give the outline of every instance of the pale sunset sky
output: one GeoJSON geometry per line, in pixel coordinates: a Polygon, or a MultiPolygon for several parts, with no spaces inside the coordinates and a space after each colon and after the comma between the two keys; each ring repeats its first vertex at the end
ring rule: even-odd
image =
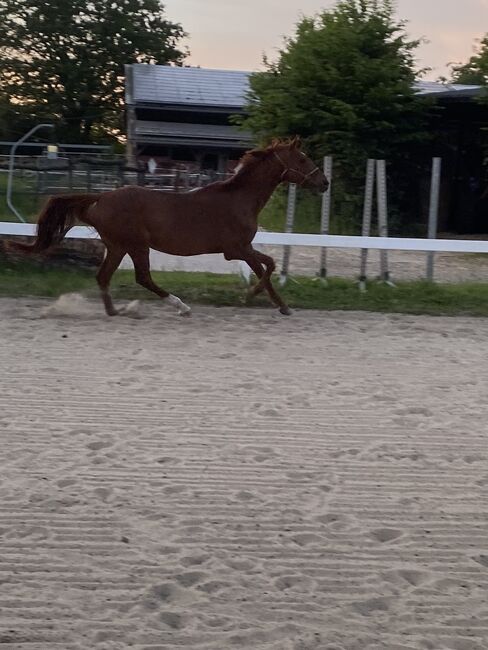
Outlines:
{"type": "MultiPolygon", "coordinates": [[[[302,15],[310,16],[324,8],[332,8],[336,3],[332,0],[164,0],[167,18],[180,23],[189,34],[186,44],[190,47],[191,55],[187,63],[204,67],[253,71],[261,69],[262,53],[273,59],[285,36],[293,36],[295,24],[302,15]]],[[[426,79],[435,79],[448,73],[446,64],[450,62],[465,62],[473,52],[475,41],[488,32],[488,0],[396,0],[397,17],[407,21],[407,32],[411,38],[423,38],[429,41],[418,48],[418,68],[429,67],[433,70],[427,74],[426,79]]]]}

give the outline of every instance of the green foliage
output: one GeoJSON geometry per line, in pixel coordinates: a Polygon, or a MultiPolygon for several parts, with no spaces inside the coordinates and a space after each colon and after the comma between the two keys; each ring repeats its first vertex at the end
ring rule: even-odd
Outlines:
{"type": "Polygon", "coordinates": [[[18,123],[17,130],[24,130],[24,121],[54,120],[58,125],[57,136],[68,141],[90,141],[96,135],[98,140],[115,133],[121,128],[120,117],[123,111],[124,64],[136,62],[172,63],[181,64],[186,54],[177,46],[184,33],[181,26],[165,20],[163,4],[156,0],[0,0],[0,65],[2,69],[0,82],[0,137],[12,137],[19,134],[10,132],[9,123],[18,123]]]}
{"type": "MultiPolygon", "coordinates": [[[[39,197],[36,192],[36,179],[30,172],[21,175],[19,174],[14,175],[12,189],[12,201],[14,205],[28,221],[34,221],[42,202],[46,199],[39,197]]],[[[17,221],[17,217],[13,215],[7,205],[6,197],[7,181],[7,173],[0,173],[0,221],[17,221]]]]}
{"type": "MultiPolygon", "coordinates": [[[[294,227],[292,232],[301,233],[320,233],[320,218],[322,201],[321,197],[306,190],[298,189],[294,227]]],[[[349,202],[354,203],[354,197],[350,197],[343,191],[340,196],[334,191],[329,229],[330,234],[358,235],[357,220],[351,213],[349,202]]],[[[259,223],[265,230],[275,232],[283,232],[285,228],[287,201],[287,187],[280,186],[274,193],[268,203],[259,215],[259,223]]]]}
{"type": "Polygon", "coordinates": [[[274,136],[302,135],[314,155],[332,154],[351,170],[368,157],[392,159],[399,156],[404,147],[424,137],[423,124],[424,103],[416,96],[413,88],[415,79],[414,52],[419,42],[407,40],[402,23],[395,22],[390,1],[382,0],[340,0],[332,10],[327,10],[312,18],[303,18],[298,25],[294,38],[287,39],[276,63],[265,61],[266,71],[251,75],[251,88],[244,127],[252,130],[263,142],[274,136]]]}
{"type": "Polygon", "coordinates": [[[475,54],[471,57],[467,63],[453,66],[451,82],[456,83],[472,85],[483,85],[488,87],[488,32],[481,41],[475,54]]]}
{"type": "Polygon", "coordinates": [[[407,39],[403,24],[394,18],[392,3],[387,0],[339,0],[333,9],[326,10],[315,16],[303,18],[297,26],[295,36],[287,39],[275,62],[265,61],[266,69],[251,76],[246,116],[236,120],[244,128],[253,132],[258,140],[264,143],[275,137],[284,137],[298,134],[304,139],[308,152],[317,159],[325,155],[334,156],[334,194],[340,205],[339,214],[347,221],[346,230],[360,219],[366,158],[385,158],[397,175],[391,208],[404,215],[408,208],[401,204],[413,194],[400,177],[411,183],[415,172],[414,154],[417,146],[429,139],[425,125],[430,104],[415,94],[414,85],[416,75],[414,54],[419,42],[407,39]]]}

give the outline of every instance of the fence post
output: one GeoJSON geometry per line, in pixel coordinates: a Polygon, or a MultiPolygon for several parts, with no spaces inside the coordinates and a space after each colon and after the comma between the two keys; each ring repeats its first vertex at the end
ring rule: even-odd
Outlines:
{"type": "Polygon", "coordinates": [[[125,174],[124,167],[125,169],[125,164],[119,164],[118,167],[118,171],[119,187],[123,187],[125,183],[125,174]]]}
{"type": "MultiPolygon", "coordinates": [[[[329,186],[326,192],[324,192],[322,196],[321,217],[321,234],[325,235],[329,234],[331,198],[332,180],[332,173],[333,159],[329,155],[323,158],[323,171],[329,182],[329,186]]],[[[319,276],[326,285],[327,277],[327,248],[323,247],[321,250],[319,276]]]]}
{"type": "Polygon", "coordinates": [[[71,159],[72,158],[68,158],[68,186],[70,193],[73,189],[73,163],[71,159]]]}
{"type": "MultiPolygon", "coordinates": [[[[372,217],[373,199],[376,161],[373,159],[368,159],[367,163],[365,188],[362,223],[362,237],[369,237],[371,228],[372,217]]],[[[360,268],[359,287],[361,291],[365,291],[367,278],[366,273],[367,265],[368,249],[362,247],[361,252],[360,268]]]]}
{"type": "MultiPolygon", "coordinates": [[[[292,183],[289,186],[285,228],[285,232],[289,233],[293,232],[294,221],[296,205],[296,184],[292,183]]],[[[282,266],[279,283],[282,287],[287,281],[290,256],[290,246],[286,244],[283,248],[283,255],[282,266]]]]}
{"type": "MultiPolygon", "coordinates": [[[[435,239],[437,234],[437,229],[439,205],[441,170],[442,160],[438,157],[434,157],[432,161],[432,168],[428,225],[428,239],[435,239]]],[[[434,252],[430,251],[427,254],[427,263],[426,276],[427,280],[432,282],[434,277],[434,252]]]]}
{"type": "MultiPolygon", "coordinates": [[[[380,237],[388,237],[387,211],[387,199],[386,176],[386,164],[385,160],[376,160],[377,172],[377,191],[378,213],[378,228],[380,237]]],[[[380,249],[380,279],[387,284],[392,284],[390,280],[388,264],[388,254],[387,250],[380,249]]]]}
{"type": "Polygon", "coordinates": [[[92,183],[91,166],[90,162],[87,162],[86,180],[87,182],[87,192],[90,193],[92,189],[92,183]]]}

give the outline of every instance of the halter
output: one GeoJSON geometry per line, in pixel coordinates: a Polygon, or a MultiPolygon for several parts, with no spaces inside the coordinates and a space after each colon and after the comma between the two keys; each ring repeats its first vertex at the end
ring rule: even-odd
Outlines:
{"type": "Polygon", "coordinates": [[[293,172],[298,174],[302,176],[302,181],[297,184],[303,186],[306,180],[313,176],[317,171],[320,171],[319,167],[316,166],[313,170],[306,174],[300,170],[292,167],[287,166],[278,154],[274,151],[274,155],[283,166],[284,170],[281,175],[281,181],[285,180],[285,175],[289,172],[293,172]]]}

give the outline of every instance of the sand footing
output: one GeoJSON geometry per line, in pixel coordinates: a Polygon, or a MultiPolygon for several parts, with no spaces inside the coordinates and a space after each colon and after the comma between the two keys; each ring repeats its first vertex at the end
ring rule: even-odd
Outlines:
{"type": "Polygon", "coordinates": [[[143,305],[140,319],[104,316],[100,302],[83,301],[56,311],[51,301],[0,299],[0,645],[7,650],[164,650],[485,650],[488,645],[488,491],[486,319],[299,311],[287,319],[271,309],[194,307],[193,319],[181,319],[173,310],[153,302],[143,305]]]}

